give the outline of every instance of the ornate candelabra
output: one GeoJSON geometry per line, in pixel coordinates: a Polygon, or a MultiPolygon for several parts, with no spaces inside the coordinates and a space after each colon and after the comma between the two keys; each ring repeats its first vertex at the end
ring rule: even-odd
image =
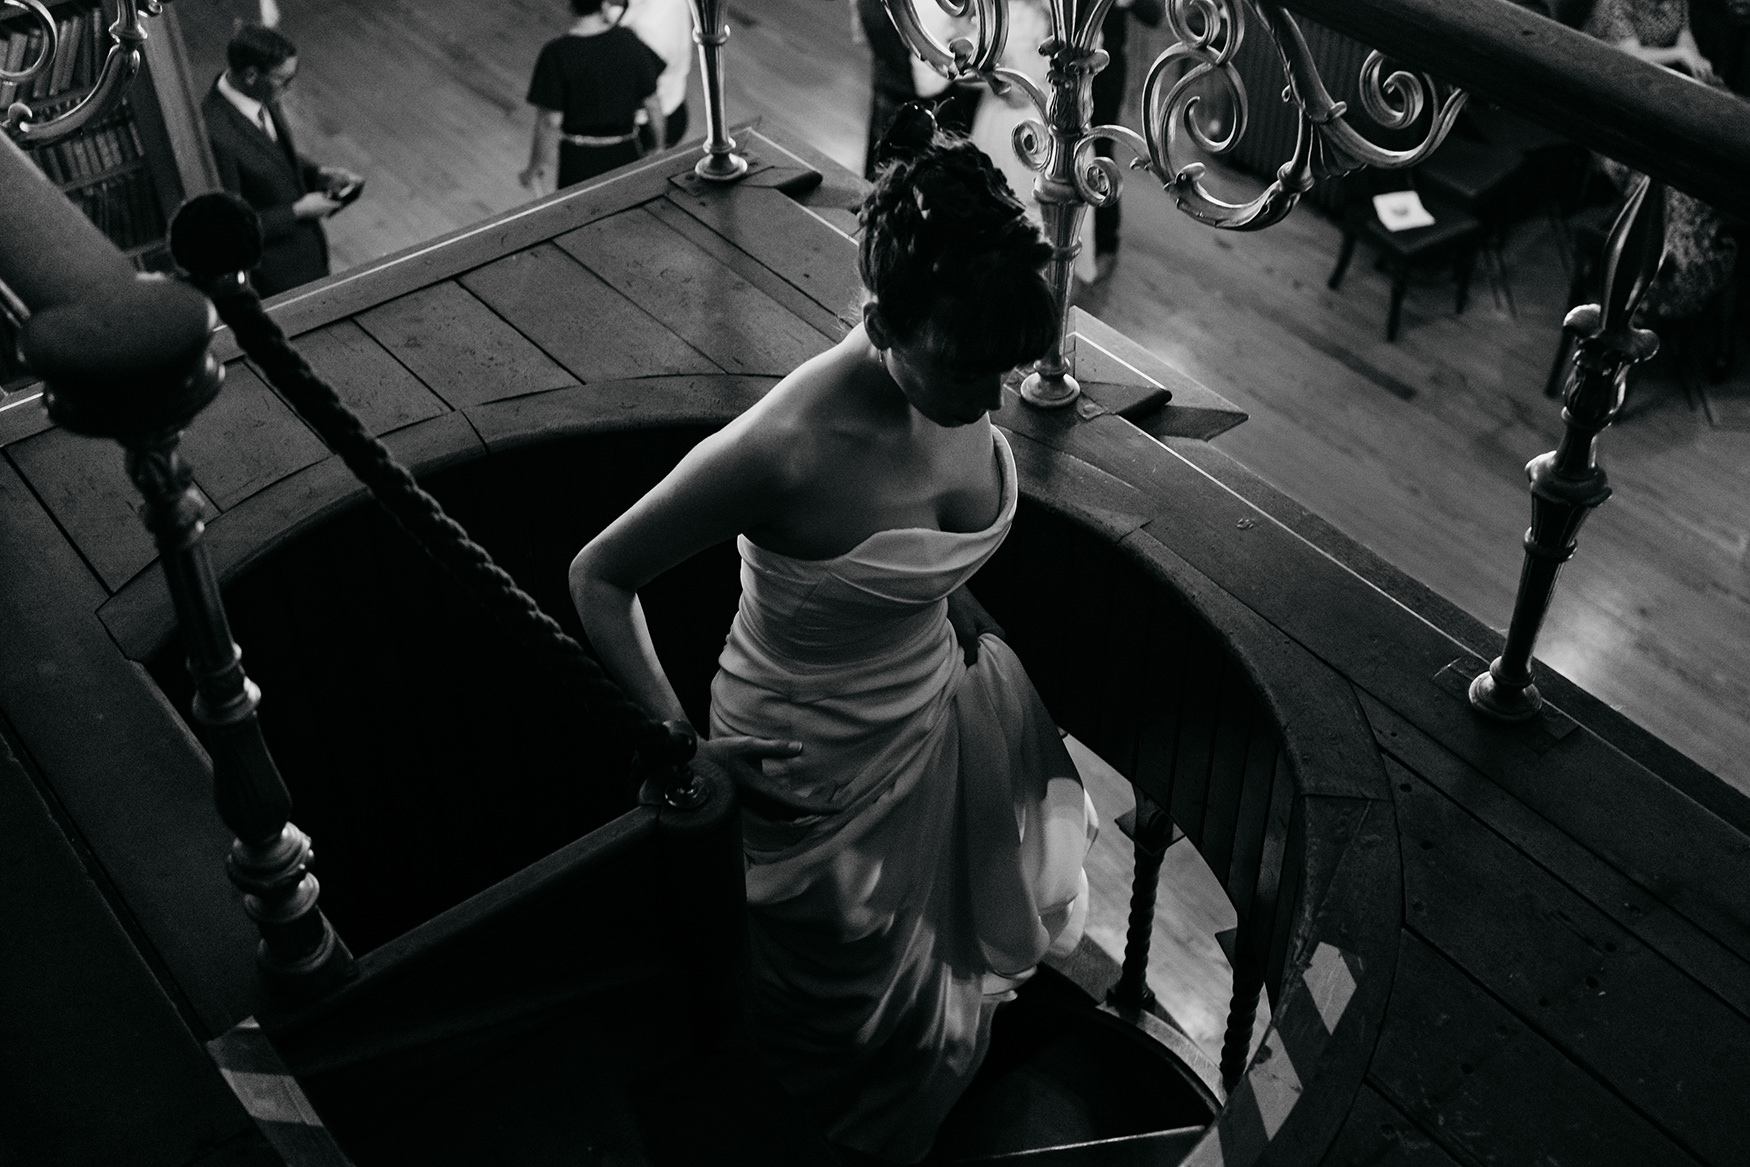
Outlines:
{"type": "Polygon", "coordinates": [[[1365,166],[1403,168],[1426,158],[1444,140],[1466,97],[1425,75],[1386,69],[1382,54],[1369,54],[1361,75],[1361,103],[1381,129],[1402,130],[1415,126],[1434,102],[1422,139],[1409,149],[1388,149],[1372,141],[1347,120],[1347,105],[1330,97],[1295,20],[1277,4],[1247,0],[1168,0],[1165,19],[1178,42],[1155,59],[1144,81],[1140,133],[1119,125],[1089,126],[1092,77],[1108,64],[1107,53],[1095,45],[1113,0],[1043,0],[1051,31],[1038,50],[1050,60],[1046,87],[1002,63],[1008,32],[1007,0],[884,0],[889,16],[915,55],[949,80],[980,76],[1000,95],[1018,87],[1040,116],[1018,126],[1013,139],[1017,156],[1036,176],[1033,189],[1053,252],[1051,273],[1060,309],[1059,342],[1023,384],[1022,398],[1041,407],[1065,406],[1079,395],[1068,348],[1070,297],[1082,222],[1088,208],[1109,205],[1121,196],[1123,166],[1094,152],[1101,139],[1126,146],[1134,156],[1129,166],[1152,173],[1172,194],[1180,210],[1207,225],[1234,230],[1256,230],[1279,222],[1316,180],[1365,166]],[[1225,202],[1204,187],[1205,163],[1187,156],[1187,143],[1216,156],[1233,148],[1246,131],[1247,91],[1232,61],[1246,33],[1246,8],[1254,9],[1277,50],[1286,80],[1284,95],[1299,111],[1296,148],[1267,187],[1246,203],[1225,202]],[[934,3],[966,30],[943,43],[919,19],[918,3],[934,3]],[[1221,87],[1235,111],[1231,127],[1218,135],[1202,103],[1209,84],[1221,87]]]}
{"type": "MultiPolygon", "coordinates": [[[[28,146],[51,142],[70,135],[88,123],[105,115],[117,103],[141,68],[141,46],[147,38],[141,17],[162,15],[162,0],[116,0],[116,17],[108,30],[112,42],[91,91],[71,108],[44,121],[33,120],[33,109],[21,100],[0,111],[0,123],[14,139],[28,146]]],[[[0,7],[21,10],[32,17],[43,33],[42,49],[37,59],[12,72],[0,69],[0,82],[28,82],[49,71],[61,50],[72,51],[74,46],[61,46],[55,19],[40,0],[0,0],[0,7]]]]}

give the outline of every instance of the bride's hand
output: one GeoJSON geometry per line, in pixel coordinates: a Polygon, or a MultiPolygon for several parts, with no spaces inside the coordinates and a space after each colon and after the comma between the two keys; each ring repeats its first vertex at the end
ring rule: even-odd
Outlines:
{"type": "Polygon", "coordinates": [[[779,820],[832,813],[836,808],[829,800],[800,795],[786,789],[764,773],[761,763],[765,758],[786,759],[801,755],[802,743],[737,735],[727,735],[703,740],[698,743],[698,753],[725,771],[734,783],[744,804],[764,817],[779,820]]]}
{"type": "Polygon", "coordinates": [[[982,605],[972,595],[963,585],[948,597],[948,619],[963,653],[965,664],[971,666],[977,663],[980,637],[987,632],[1006,640],[1006,632],[982,605]]]}

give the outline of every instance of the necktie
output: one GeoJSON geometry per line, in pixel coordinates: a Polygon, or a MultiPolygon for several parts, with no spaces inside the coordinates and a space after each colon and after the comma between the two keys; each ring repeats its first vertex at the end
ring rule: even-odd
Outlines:
{"type": "Polygon", "coordinates": [[[270,114],[266,106],[262,104],[258,109],[258,120],[261,128],[271,141],[277,142],[277,135],[273,126],[270,114]]]}

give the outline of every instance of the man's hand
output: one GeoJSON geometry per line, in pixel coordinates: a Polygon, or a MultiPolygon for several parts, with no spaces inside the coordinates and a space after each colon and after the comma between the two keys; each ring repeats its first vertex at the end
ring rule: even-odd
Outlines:
{"type": "Polygon", "coordinates": [[[545,166],[532,165],[519,172],[518,179],[520,185],[539,194],[541,190],[540,181],[547,171],[545,166]]]}
{"type": "Polygon", "coordinates": [[[362,183],[363,177],[342,167],[320,167],[318,173],[323,181],[324,189],[331,192],[338,191],[362,183]]]}
{"type": "Polygon", "coordinates": [[[293,216],[299,220],[318,219],[327,216],[340,205],[325,191],[314,191],[302,196],[292,204],[293,216]]]}

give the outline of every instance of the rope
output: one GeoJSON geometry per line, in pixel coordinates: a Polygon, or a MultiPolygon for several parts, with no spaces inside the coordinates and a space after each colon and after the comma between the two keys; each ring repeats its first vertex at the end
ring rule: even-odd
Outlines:
{"type": "Polygon", "coordinates": [[[587,696],[642,747],[663,729],[642,707],[629,700],[582,645],[563,630],[417,483],[410,472],[377,440],[290,343],[276,322],[265,312],[254,290],[242,285],[214,300],[221,317],[232,329],[243,349],[388,511],[436,561],[458,578],[496,619],[531,648],[555,655],[587,696]]]}
{"type": "Polygon", "coordinates": [[[555,658],[590,707],[605,714],[612,725],[630,738],[638,754],[645,760],[672,759],[677,746],[673,732],[626,696],[588,651],[562,629],[416,481],[302,357],[262,306],[258,294],[242,282],[208,288],[222,320],[232,329],[241,347],[391,515],[427,553],[449,572],[508,630],[527,647],[555,658]]]}

